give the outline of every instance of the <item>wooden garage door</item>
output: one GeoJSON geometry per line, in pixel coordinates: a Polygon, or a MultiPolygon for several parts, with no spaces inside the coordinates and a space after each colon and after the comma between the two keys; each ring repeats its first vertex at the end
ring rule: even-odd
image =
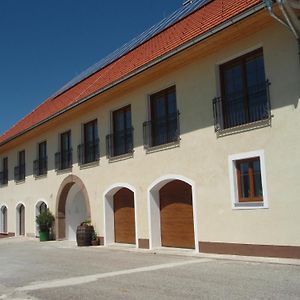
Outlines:
{"type": "Polygon", "coordinates": [[[122,243],[135,244],[135,223],[134,200],[134,196],[133,192],[125,188],[120,189],[114,196],[114,218],[115,238],[115,242],[122,243]]]}
{"type": "Polygon", "coordinates": [[[174,180],[163,187],[160,191],[160,206],[161,228],[161,236],[162,246],[184,248],[195,248],[194,233],[193,215],[192,194],[191,186],[184,182],[178,180],[174,180]]]}

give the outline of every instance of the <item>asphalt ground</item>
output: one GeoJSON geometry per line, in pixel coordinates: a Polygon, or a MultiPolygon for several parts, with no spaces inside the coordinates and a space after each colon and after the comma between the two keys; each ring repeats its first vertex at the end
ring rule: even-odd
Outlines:
{"type": "Polygon", "coordinates": [[[204,256],[194,255],[190,252],[178,251],[163,251],[153,252],[131,249],[126,250],[122,247],[83,247],[79,248],[72,242],[47,242],[41,243],[34,239],[18,238],[0,239],[0,299],[127,299],[281,299],[300,299],[300,261],[289,260],[219,256],[204,256]]]}

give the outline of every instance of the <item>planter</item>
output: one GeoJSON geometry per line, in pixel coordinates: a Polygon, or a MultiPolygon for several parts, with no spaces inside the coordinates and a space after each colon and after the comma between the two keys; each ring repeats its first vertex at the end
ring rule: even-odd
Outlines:
{"type": "Polygon", "coordinates": [[[48,241],[49,239],[49,231],[40,231],[39,233],[39,237],[41,242],[44,241],[48,241]]]}
{"type": "Polygon", "coordinates": [[[94,227],[90,225],[84,224],[77,226],[76,237],[77,245],[80,246],[91,246],[92,244],[92,235],[94,231],[94,227]]]}
{"type": "Polygon", "coordinates": [[[97,246],[101,243],[100,242],[98,238],[96,240],[92,240],[92,246],[97,246]]]}

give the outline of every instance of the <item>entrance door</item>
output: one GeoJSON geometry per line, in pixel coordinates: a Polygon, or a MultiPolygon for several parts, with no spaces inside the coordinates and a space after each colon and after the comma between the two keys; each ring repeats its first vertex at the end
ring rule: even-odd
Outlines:
{"type": "Polygon", "coordinates": [[[161,240],[162,246],[182,248],[195,248],[193,215],[192,196],[192,190],[190,185],[184,182],[177,180],[175,180],[162,187],[159,193],[160,197],[160,207],[161,229],[161,240]]]}
{"type": "Polygon", "coordinates": [[[19,235],[25,235],[25,209],[24,205],[21,204],[19,208],[19,235]]]}
{"type": "Polygon", "coordinates": [[[117,192],[114,196],[114,218],[115,238],[115,242],[119,243],[136,244],[135,237],[135,222],[134,199],[134,193],[127,188],[123,188],[117,192]]]}

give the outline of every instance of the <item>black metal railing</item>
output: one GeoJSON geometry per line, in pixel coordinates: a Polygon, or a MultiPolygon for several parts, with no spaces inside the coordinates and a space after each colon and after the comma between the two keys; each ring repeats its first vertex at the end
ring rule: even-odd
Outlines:
{"type": "Polygon", "coordinates": [[[179,141],[180,131],[179,112],[175,112],[177,113],[170,114],[162,118],[150,120],[151,121],[144,122],[143,127],[144,142],[144,146],[146,149],[149,148],[165,144],[172,143],[179,141]]]}
{"type": "Polygon", "coordinates": [[[87,164],[93,162],[98,161],[100,157],[99,148],[99,139],[97,139],[97,140],[79,145],[78,146],[78,161],[80,165],[87,164]]]}
{"type": "Polygon", "coordinates": [[[39,176],[46,175],[48,170],[48,161],[47,157],[43,157],[45,158],[38,159],[33,162],[33,173],[35,177],[39,176]]]}
{"type": "Polygon", "coordinates": [[[213,107],[214,119],[215,131],[220,131],[220,130],[234,127],[258,121],[271,118],[271,110],[269,90],[269,81],[248,88],[247,93],[239,92],[241,93],[235,93],[225,97],[220,97],[213,99],[213,107]]]}
{"type": "Polygon", "coordinates": [[[133,128],[131,128],[124,130],[115,132],[106,136],[106,149],[107,157],[110,158],[130,153],[134,152],[133,151],[133,128]]]}
{"type": "Polygon", "coordinates": [[[72,149],[64,151],[55,153],[55,169],[58,170],[63,170],[68,169],[72,167],[73,161],[72,149]]]}
{"type": "Polygon", "coordinates": [[[8,170],[6,170],[8,169],[4,170],[1,172],[0,173],[0,185],[7,185],[8,183],[8,170]]]}
{"type": "Polygon", "coordinates": [[[23,165],[16,166],[14,169],[14,179],[16,182],[25,180],[25,164],[21,164],[23,165]]]}

